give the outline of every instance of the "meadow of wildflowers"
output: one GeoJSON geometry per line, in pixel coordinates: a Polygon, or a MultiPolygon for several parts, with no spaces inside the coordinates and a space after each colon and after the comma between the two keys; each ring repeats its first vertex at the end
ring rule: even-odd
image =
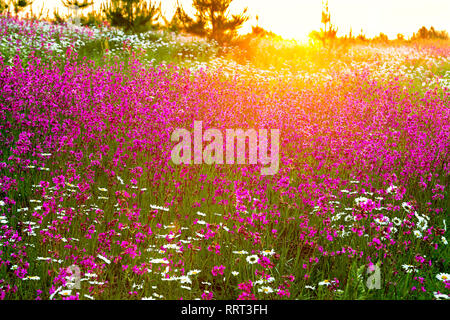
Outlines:
{"type": "Polygon", "coordinates": [[[254,65],[240,65],[215,55],[214,44],[157,39],[157,35],[127,36],[113,30],[76,29],[1,16],[0,26],[0,299],[220,299],[448,299],[450,294],[449,208],[450,140],[450,46],[436,45],[386,47],[356,46],[321,68],[259,68],[254,65]],[[261,176],[261,165],[174,165],[170,156],[174,144],[169,137],[177,127],[192,130],[194,121],[202,121],[204,128],[263,128],[280,130],[280,165],[277,175],[261,176]],[[164,64],[149,53],[157,49],[169,52],[168,57],[181,56],[164,64]],[[116,39],[115,51],[108,49],[116,39]]]}

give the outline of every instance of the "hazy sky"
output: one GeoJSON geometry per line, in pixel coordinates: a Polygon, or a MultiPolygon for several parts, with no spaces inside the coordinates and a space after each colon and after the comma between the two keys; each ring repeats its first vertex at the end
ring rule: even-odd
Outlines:
{"type": "MultiPolygon", "coordinates": [[[[329,0],[332,23],[338,27],[338,35],[347,34],[351,28],[355,36],[362,31],[368,36],[373,36],[382,32],[394,39],[399,32],[409,37],[422,26],[428,27],[433,26],[438,30],[446,30],[450,32],[450,0],[329,0]]],[[[231,12],[237,12],[246,7],[251,18],[241,32],[249,31],[256,22],[255,16],[259,15],[259,25],[264,28],[288,38],[296,38],[301,39],[306,37],[310,31],[319,29],[321,16],[321,0],[234,0],[231,6],[231,12]]],[[[60,0],[35,0],[33,7],[35,11],[43,5],[51,11],[60,4],[60,0]]],[[[163,10],[169,17],[175,8],[176,0],[161,0],[163,10]]],[[[189,7],[193,0],[179,0],[187,12],[192,12],[189,7]]],[[[103,0],[94,0],[98,4],[103,0]]],[[[62,8],[61,13],[66,9],[62,8]]]]}

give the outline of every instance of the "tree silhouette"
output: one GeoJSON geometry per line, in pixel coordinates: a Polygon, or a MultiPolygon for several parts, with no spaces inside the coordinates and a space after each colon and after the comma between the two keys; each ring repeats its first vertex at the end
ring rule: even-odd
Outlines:
{"type": "Polygon", "coordinates": [[[337,31],[338,29],[334,27],[332,23],[331,22],[331,13],[330,15],[328,4],[328,0],[327,0],[324,6],[323,1],[322,4],[323,8],[322,13],[322,17],[321,21],[323,25],[323,28],[321,28],[322,38],[324,42],[324,44],[327,39],[335,39],[336,37],[337,31]]]}
{"type": "Polygon", "coordinates": [[[238,29],[250,18],[246,16],[247,8],[240,14],[230,16],[229,11],[229,7],[233,0],[193,0],[192,6],[196,10],[195,17],[193,18],[186,14],[182,7],[178,5],[177,14],[185,31],[201,36],[206,36],[210,39],[214,39],[221,45],[231,42],[236,37],[238,29]]]}
{"type": "Polygon", "coordinates": [[[79,0],[61,0],[61,3],[67,8],[76,7],[80,9],[84,9],[89,7],[93,5],[94,1],[92,0],[79,0]]]}
{"type": "Polygon", "coordinates": [[[172,17],[170,21],[163,15],[161,15],[161,16],[164,21],[166,28],[170,31],[178,32],[182,30],[183,28],[181,19],[179,17],[180,15],[179,10],[181,10],[181,8],[177,0],[177,4],[175,12],[172,17]]]}
{"type": "Polygon", "coordinates": [[[363,29],[361,29],[359,35],[355,38],[359,41],[366,41],[368,40],[365,34],[364,33],[363,29]]]}
{"type": "Polygon", "coordinates": [[[135,32],[155,27],[154,23],[157,19],[161,11],[159,6],[151,2],[147,3],[143,0],[112,0],[102,9],[107,19],[112,26],[122,27],[127,31],[131,31],[135,32]]]}
{"type": "Polygon", "coordinates": [[[0,13],[2,13],[8,8],[9,4],[7,3],[5,2],[7,1],[1,0],[0,1],[0,13]]]}
{"type": "Polygon", "coordinates": [[[8,10],[9,13],[9,8],[11,7],[13,8],[16,15],[34,2],[34,0],[12,0],[8,1],[0,0],[0,13],[5,12],[3,11],[8,10]]]}
{"type": "Polygon", "coordinates": [[[322,41],[323,45],[326,46],[327,42],[328,42],[335,39],[337,34],[338,29],[331,23],[331,15],[329,10],[328,1],[328,0],[324,3],[322,0],[322,5],[321,22],[324,26],[320,29],[320,33],[319,31],[312,31],[309,36],[313,39],[322,41]]]}
{"type": "Polygon", "coordinates": [[[177,0],[177,4],[175,12],[170,21],[163,17],[165,23],[169,30],[178,32],[182,31],[194,34],[201,36],[207,36],[206,27],[206,20],[199,18],[195,20],[188,15],[180,4],[177,0]]]}
{"type": "Polygon", "coordinates": [[[378,36],[374,37],[374,39],[372,40],[383,42],[388,42],[389,40],[387,35],[381,32],[378,36]]]}
{"type": "Polygon", "coordinates": [[[426,39],[437,39],[446,40],[450,39],[448,34],[445,30],[439,31],[435,30],[433,26],[428,30],[425,26],[422,26],[418,31],[417,33],[414,33],[411,39],[413,40],[426,39]]]}

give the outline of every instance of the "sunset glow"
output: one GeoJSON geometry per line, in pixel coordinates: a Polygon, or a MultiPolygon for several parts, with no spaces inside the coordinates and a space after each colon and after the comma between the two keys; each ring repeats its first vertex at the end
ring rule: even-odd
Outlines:
{"type": "MultiPolygon", "coordinates": [[[[160,9],[141,0],[115,0],[100,12],[100,1],[80,13],[61,6],[59,2],[36,0],[32,11],[26,11],[27,0],[7,7],[0,1],[0,300],[184,300],[173,307],[144,304],[151,317],[161,310],[167,319],[235,318],[279,319],[281,310],[299,314],[298,301],[310,300],[450,300],[449,192],[450,184],[450,68],[449,1],[380,1],[330,0],[328,6],[319,1],[255,0],[208,0],[180,1],[184,9],[175,8],[176,0],[163,1],[160,9]],[[275,310],[270,300],[287,300],[275,310]],[[248,8],[249,21],[238,15],[248,8]],[[263,300],[254,305],[244,300],[263,300]]],[[[332,310],[334,318],[338,304],[323,308],[313,303],[317,316],[324,317],[323,310],[332,310]]]]}
{"type": "MultiPolygon", "coordinates": [[[[366,36],[373,37],[382,32],[392,39],[400,33],[408,37],[422,26],[433,27],[438,30],[450,30],[450,1],[444,0],[430,0],[426,1],[414,0],[386,0],[372,1],[350,0],[329,0],[332,23],[338,27],[338,36],[342,36],[352,31],[353,35],[357,35],[362,31],[366,36]]],[[[320,22],[321,16],[322,0],[235,0],[230,7],[232,13],[240,12],[247,6],[250,19],[239,32],[244,33],[251,31],[251,26],[256,24],[256,16],[259,16],[259,25],[284,37],[304,40],[312,30],[319,30],[321,26],[320,22]]],[[[36,0],[32,7],[36,11],[43,7],[51,13],[55,7],[64,12],[65,8],[61,6],[59,0],[36,0]]],[[[169,18],[174,11],[176,0],[161,0],[162,10],[169,18]]],[[[190,0],[179,0],[187,12],[193,13],[190,0]]],[[[99,9],[101,1],[96,0],[95,7],[99,9]]]]}

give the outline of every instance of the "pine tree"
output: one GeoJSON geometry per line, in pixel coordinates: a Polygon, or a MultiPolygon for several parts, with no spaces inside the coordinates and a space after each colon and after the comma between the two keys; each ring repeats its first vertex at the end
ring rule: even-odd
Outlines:
{"type": "Polygon", "coordinates": [[[158,6],[151,2],[147,3],[143,0],[111,0],[107,5],[103,7],[103,11],[111,25],[124,28],[127,31],[132,31],[134,32],[146,30],[155,26],[154,23],[157,19],[160,13],[160,5],[158,6]]]}
{"type": "Polygon", "coordinates": [[[206,36],[207,34],[205,29],[206,23],[203,19],[199,19],[195,20],[188,15],[177,0],[177,4],[175,12],[170,21],[163,17],[166,27],[171,31],[179,32],[182,31],[194,34],[201,36],[206,36]]]}
{"type": "Polygon", "coordinates": [[[61,0],[61,3],[67,8],[76,7],[79,9],[84,9],[89,7],[93,5],[94,1],[86,0],[61,0]]]}
{"type": "Polygon", "coordinates": [[[446,40],[450,39],[448,34],[445,30],[439,31],[435,30],[435,29],[432,25],[429,30],[424,26],[422,26],[418,31],[418,32],[413,34],[411,40],[428,39],[437,39],[446,40]]]}
{"type": "Polygon", "coordinates": [[[31,5],[34,1],[35,0],[17,0],[3,1],[4,0],[0,1],[0,12],[2,12],[9,9],[12,6],[16,15],[27,7],[31,5]]]}
{"type": "Polygon", "coordinates": [[[246,14],[247,8],[242,13],[229,16],[229,6],[233,0],[193,0],[192,6],[196,11],[194,19],[188,16],[180,6],[177,9],[178,17],[182,23],[185,31],[202,36],[206,36],[210,39],[214,39],[221,45],[228,43],[236,37],[238,29],[250,18],[246,14]]]}
{"type": "Polygon", "coordinates": [[[2,13],[8,8],[9,4],[7,3],[5,2],[7,1],[1,0],[0,1],[0,13],[2,13]]]}

